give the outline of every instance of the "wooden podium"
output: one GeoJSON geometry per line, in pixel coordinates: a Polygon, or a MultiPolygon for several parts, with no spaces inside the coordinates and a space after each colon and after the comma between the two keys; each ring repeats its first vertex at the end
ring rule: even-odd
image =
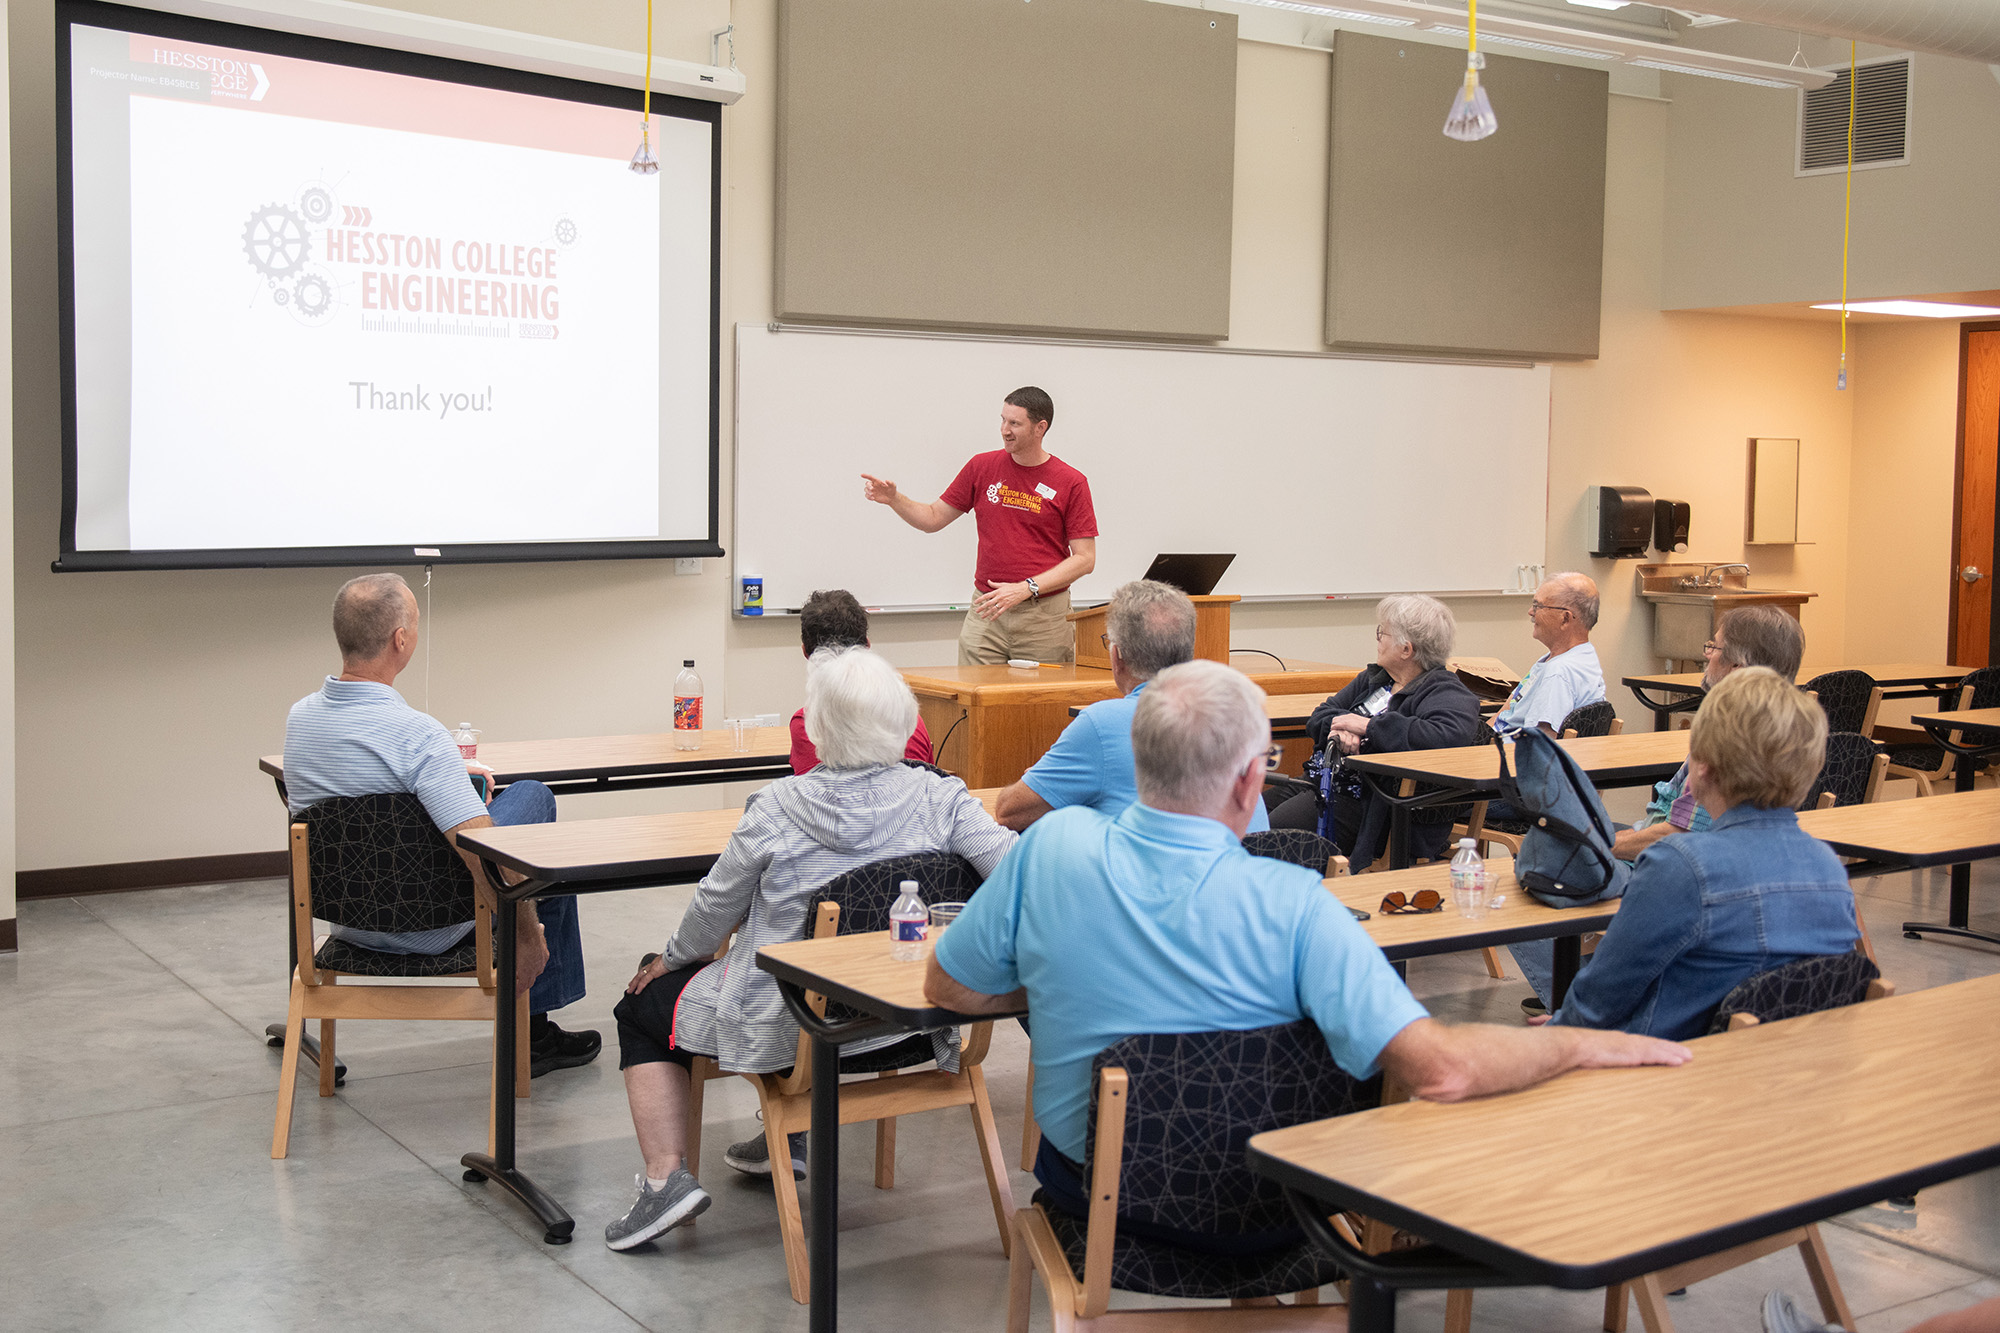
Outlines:
{"type": "MultiPolygon", "coordinates": [[[[1230,606],[1241,599],[1235,595],[1205,595],[1192,597],[1197,617],[1194,657],[1228,664],[1231,639],[1230,606]]],[[[1108,650],[1103,641],[1108,608],[1107,602],[1088,609],[1071,611],[1066,618],[1075,625],[1074,659],[1077,666],[1111,669],[1108,650]]]]}

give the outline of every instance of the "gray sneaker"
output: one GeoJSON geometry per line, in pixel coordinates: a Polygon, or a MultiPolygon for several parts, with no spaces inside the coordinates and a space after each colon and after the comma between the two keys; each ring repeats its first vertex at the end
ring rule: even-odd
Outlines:
{"type": "Polygon", "coordinates": [[[709,1206],[711,1198],[682,1166],[672,1172],[663,1187],[656,1189],[650,1187],[643,1172],[634,1177],[639,1196],[626,1214],[606,1226],[605,1244],[615,1252],[630,1249],[696,1217],[709,1206]]]}
{"type": "MultiPolygon", "coordinates": [[[[770,1176],[772,1172],[766,1136],[760,1133],[752,1138],[730,1146],[725,1153],[725,1163],[738,1171],[757,1176],[770,1176]]],[[[789,1154],[795,1180],[804,1180],[807,1172],[807,1134],[802,1131],[788,1135],[789,1154]]]]}
{"type": "Polygon", "coordinates": [[[1768,1293],[1762,1305],[1761,1314],[1764,1333],[1842,1333],[1839,1325],[1822,1323],[1807,1316],[1800,1311],[1787,1292],[1779,1289],[1768,1293]]]}

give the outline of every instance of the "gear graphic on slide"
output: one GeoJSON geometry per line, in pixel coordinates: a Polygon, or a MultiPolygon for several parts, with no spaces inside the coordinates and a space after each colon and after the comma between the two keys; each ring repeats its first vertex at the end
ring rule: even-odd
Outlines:
{"type": "Polygon", "coordinates": [[[324,186],[315,185],[304,188],[298,197],[298,211],[306,223],[317,225],[330,221],[335,211],[335,201],[332,192],[324,186]]]}
{"type": "Polygon", "coordinates": [[[279,286],[273,293],[273,301],[281,307],[287,306],[291,298],[289,290],[279,286]]]}
{"type": "Polygon", "coordinates": [[[578,237],[578,227],[571,218],[564,217],[557,221],[554,228],[554,235],[559,244],[565,247],[573,245],[578,237]]]}
{"type": "Polygon", "coordinates": [[[270,204],[256,210],[245,224],[243,236],[243,250],[253,266],[273,281],[291,278],[299,272],[309,254],[310,238],[304,223],[292,209],[278,204],[270,204]]]}
{"type": "Polygon", "coordinates": [[[308,319],[315,319],[329,312],[333,304],[334,294],[330,283],[318,273],[306,273],[299,278],[293,293],[294,307],[299,314],[308,319]]]}

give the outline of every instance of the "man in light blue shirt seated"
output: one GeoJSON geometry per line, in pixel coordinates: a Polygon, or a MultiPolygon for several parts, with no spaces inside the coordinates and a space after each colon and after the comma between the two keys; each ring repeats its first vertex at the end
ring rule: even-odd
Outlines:
{"type": "MultiPolygon", "coordinates": [[[[284,750],[286,798],[294,818],[329,797],[414,793],[449,842],[462,832],[497,825],[551,822],[557,817],[553,794],[539,781],[515,782],[488,803],[474,786],[468,765],[442,723],[409,707],[393,684],[416,654],[420,611],[413,593],[399,575],[385,573],[359,577],[342,586],[334,602],[334,631],[342,656],[342,672],[294,705],[288,717],[284,750]]],[[[574,898],[566,896],[517,904],[519,948],[516,985],[529,991],[532,1076],[590,1062],[602,1045],[595,1031],[564,1032],[546,1014],[584,997],[583,960],[574,898]]],[[[363,948],[389,953],[434,954],[450,951],[474,928],[470,921],[422,932],[375,932],[330,925],[331,933],[363,948]]],[[[476,882],[484,882],[478,857],[461,851],[476,882]]]]}
{"type": "MultiPolygon", "coordinates": [[[[1055,743],[1017,782],[1002,791],[995,805],[996,822],[1020,832],[1054,809],[1083,805],[1114,817],[1137,800],[1131,739],[1132,718],[1145,685],[1162,670],[1193,659],[1197,616],[1192,601],[1180,590],[1158,581],[1136,580],[1119,587],[1106,610],[1106,636],[1114,682],[1123,697],[1087,706],[1069,725],[1055,743]]],[[[1270,828],[1269,815],[1260,802],[1246,831],[1255,832],[1270,828]]]]}
{"type": "MultiPolygon", "coordinates": [[[[1092,1059],[1114,1040],[1135,1034],[1254,1029],[1312,1018],[1342,1069],[1361,1079],[1381,1069],[1426,1099],[1449,1101],[1519,1088],[1575,1067],[1686,1062],[1686,1048],[1654,1039],[1587,1030],[1447,1026],[1428,1017],[1370,938],[1312,871],[1246,853],[1239,841],[1260,798],[1270,729],[1256,685],[1223,664],[1196,660],[1162,671],[1137,702],[1131,732],[1139,800],[1115,817],[1082,806],[1057,811],[1030,827],[937,943],[926,974],[925,997],[957,1013],[1006,1012],[1026,1005],[1032,1017],[1036,1118],[1044,1138],[1036,1168],[1042,1203],[1084,1216],[1087,1206],[1082,1176],[1092,1059]]],[[[1193,1248],[1241,1250],[1212,1236],[1134,1227],[1166,1242],[1193,1248]]]]}
{"type": "Polygon", "coordinates": [[[1588,636],[1598,620],[1599,596],[1595,582],[1581,573],[1557,573],[1539,586],[1531,603],[1530,615],[1533,637],[1549,651],[1536,661],[1490,723],[1495,732],[1506,734],[1537,725],[1550,735],[1559,737],[1562,721],[1577,708],[1606,699],[1606,690],[1601,664],[1588,636]]]}

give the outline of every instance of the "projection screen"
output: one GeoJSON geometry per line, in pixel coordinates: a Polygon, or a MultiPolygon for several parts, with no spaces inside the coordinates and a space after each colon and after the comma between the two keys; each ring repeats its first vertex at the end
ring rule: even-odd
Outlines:
{"type": "Polygon", "coordinates": [[[65,471],[59,570],[718,556],[719,107],[655,95],[650,119],[656,176],[628,170],[640,137],[639,91],[76,0],[58,5],[59,185],[65,471]]]}

